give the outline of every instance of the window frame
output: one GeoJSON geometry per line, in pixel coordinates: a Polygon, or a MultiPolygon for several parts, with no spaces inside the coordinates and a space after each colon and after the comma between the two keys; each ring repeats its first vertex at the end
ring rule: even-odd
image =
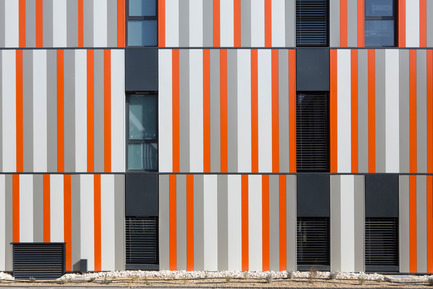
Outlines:
{"type": "Polygon", "coordinates": [[[158,0],[154,0],[155,2],[156,12],[155,16],[130,16],[129,13],[129,4],[130,0],[127,0],[125,4],[126,7],[125,12],[125,39],[126,37],[125,46],[128,47],[158,47],[159,40],[158,37],[158,31],[159,27],[158,18],[159,13],[158,0]],[[132,21],[143,21],[145,20],[155,20],[157,24],[156,30],[157,34],[156,44],[154,45],[129,45],[129,32],[128,34],[129,28],[129,22],[132,21]]]}
{"type": "Polygon", "coordinates": [[[364,2],[364,39],[365,47],[379,47],[377,48],[386,47],[397,47],[398,45],[398,1],[394,0],[392,0],[393,2],[393,16],[367,16],[367,1],[364,2]],[[382,20],[387,21],[391,20],[394,21],[394,41],[393,45],[390,46],[386,45],[380,46],[374,45],[376,46],[371,46],[366,44],[366,34],[365,32],[368,19],[369,20],[377,20],[381,21],[382,20]]]}

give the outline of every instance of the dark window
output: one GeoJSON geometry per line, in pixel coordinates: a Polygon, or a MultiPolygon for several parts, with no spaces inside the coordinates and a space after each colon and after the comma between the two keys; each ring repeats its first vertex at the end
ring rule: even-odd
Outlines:
{"type": "Polygon", "coordinates": [[[396,32],[397,28],[396,24],[396,9],[395,0],[365,0],[365,46],[382,47],[396,46],[396,32]]]}
{"type": "Polygon", "coordinates": [[[127,31],[127,46],[157,46],[158,40],[157,6],[157,0],[129,0],[128,4],[127,31]]]}
{"type": "Polygon", "coordinates": [[[324,47],[328,46],[329,17],[329,0],[296,0],[296,45],[300,47],[303,46],[320,46],[324,47]]]}
{"type": "Polygon", "coordinates": [[[158,264],[159,262],[158,251],[159,253],[158,244],[158,217],[126,217],[126,264],[158,264]]]}
{"type": "Polygon", "coordinates": [[[296,104],[296,142],[297,172],[329,172],[329,97],[327,92],[298,92],[296,104]]]}

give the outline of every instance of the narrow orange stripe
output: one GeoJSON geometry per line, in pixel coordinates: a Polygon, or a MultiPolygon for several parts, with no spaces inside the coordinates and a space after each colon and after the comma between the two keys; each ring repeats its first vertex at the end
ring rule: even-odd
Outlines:
{"type": "Polygon", "coordinates": [[[187,267],[187,271],[194,271],[194,212],[194,176],[190,174],[186,176],[186,208],[187,212],[186,219],[186,228],[187,234],[186,238],[187,244],[187,258],[186,262],[187,267]]]}
{"type": "MultiPolygon", "coordinates": [[[[125,47],[125,0],[117,0],[117,9],[118,13],[117,17],[118,23],[117,31],[118,43],[118,47],[125,47]]],[[[160,26],[165,24],[162,22],[158,22],[159,27],[160,26]]],[[[158,9],[161,10],[161,6],[158,6],[158,9]]]]}
{"type": "Polygon", "coordinates": [[[286,227],[286,175],[280,175],[279,178],[279,247],[279,251],[280,271],[287,270],[287,264],[286,260],[287,258],[286,237],[287,230],[286,227]]]}
{"type": "Polygon", "coordinates": [[[331,48],[330,53],[330,169],[331,173],[338,173],[337,158],[337,50],[331,48]]]}
{"type": "Polygon", "coordinates": [[[94,52],[92,48],[87,51],[87,168],[88,172],[94,172],[94,52]]]}
{"type": "Polygon", "coordinates": [[[175,48],[172,52],[172,84],[173,82],[172,91],[172,114],[173,144],[173,172],[179,172],[179,50],[175,48]]]}
{"type": "Polygon", "coordinates": [[[36,21],[35,25],[36,31],[36,47],[43,47],[43,0],[36,0],[35,4],[36,6],[36,21]]]}
{"type": "MultiPolygon", "coordinates": [[[[426,203],[427,201],[426,208],[426,214],[427,218],[426,222],[427,228],[427,244],[433,244],[433,176],[429,175],[427,177],[427,190],[426,203]]],[[[427,272],[432,274],[433,270],[433,246],[429,245],[428,247],[427,245],[427,272]]]]}
{"type": "Polygon", "coordinates": [[[165,1],[167,0],[158,0],[158,33],[159,47],[165,47],[165,17],[165,1]]]}
{"type": "Polygon", "coordinates": [[[227,151],[227,49],[221,49],[220,52],[220,124],[221,158],[221,172],[227,172],[227,164],[228,160],[227,151]]]}
{"type": "Polygon", "coordinates": [[[251,52],[251,139],[252,167],[252,173],[258,172],[258,53],[257,49],[252,49],[251,52]]]}
{"type": "Polygon", "coordinates": [[[204,49],[203,52],[203,138],[204,144],[203,148],[204,172],[210,172],[210,167],[211,161],[210,152],[211,148],[210,143],[210,129],[211,131],[210,124],[210,49],[204,49]]]}
{"type": "Polygon", "coordinates": [[[357,30],[358,43],[358,47],[364,47],[365,45],[365,5],[364,0],[357,0],[357,10],[358,14],[357,15],[358,19],[357,24],[358,25],[357,30]]]}
{"type": "Polygon", "coordinates": [[[431,50],[427,50],[427,108],[427,173],[433,173],[433,50],[429,49],[431,50]]]}
{"type": "Polygon", "coordinates": [[[417,113],[417,99],[416,101],[417,95],[417,80],[416,82],[417,74],[417,65],[416,67],[417,54],[416,50],[410,50],[409,55],[409,93],[410,93],[409,97],[410,127],[410,173],[417,173],[417,113]]]}
{"type": "Polygon", "coordinates": [[[66,271],[72,271],[72,222],[71,199],[71,175],[64,175],[64,240],[66,244],[66,271]]]}
{"type": "Polygon", "coordinates": [[[296,162],[296,50],[292,49],[288,51],[289,57],[289,81],[288,79],[289,85],[289,169],[290,173],[295,173],[297,169],[296,162]]]}
{"type": "Polygon", "coordinates": [[[368,52],[368,169],[369,173],[375,173],[375,161],[376,157],[375,150],[375,49],[369,49],[368,52]]]}
{"type": "Polygon", "coordinates": [[[57,50],[57,172],[64,172],[64,50],[57,50]]]}
{"type": "Polygon", "coordinates": [[[265,20],[265,47],[271,47],[272,45],[272,0],[265,0],[265,8],[264,6],[265,12],[264,10],[265,16],[264,14],[265,20]]]}
{"type": "Polygon", "coordinates": [[[409,233],[410,255],[410,273],[417,273],[417,224],[416,201],[416,175],[410,175],[409,178],[409,233]]]}
{"type": "Polygon", "coordinates": [[[406,0],[398,0],[398,39],[399,47],[405,47],[406,45],[406,0]]]}
{"type": "Polygon", "coordinates": [[[23,172],[23,50],[16,50],[16,163],[16,168],[17,172],[23,172]]]}
{"type": "Polygon", "coordinates": [[[272,112],[272,172],[276,173],[279,172],[279,75],[278,71],[279,69],[278,60],[278,56],[279,50],[273,48],[272,53],[272,112]]]}
{"type": "Polygon", "coordinates": [[[248,175],[241,175],[241,190],[242,206],[241,210],[242,218],[242,271],[248,271],[249,265],[249,231],[248,212],[249,208],[248,207],[248,175]]]}
{"type": "Polygon", "coordinates": [[[19,175],[15,174],[13,175],[12,176],[12,196],[13,226],[13,242],[19,242],[20,240],[20,205],[19,200],[20,188],[19,175]]]}
{"type": "Polygon", "coordinates": [[[94,175],[94,259],[94,271],[101,271],[101,175],[94,175]]]}
{"type": "Polygon", "coordinates": [[[176,175],[170,175],[169,178],[169,270],[174,271],[177,269],[177,226],[176,221],[177,223],[176,217],[177,211],[176,206],[177,202],[176,197],[176,175]]]}
{"type": "MultiPolygon", "coordinates": [[[[83,47],[83,0],[78,0],[78,47],[83,47]]],[[[120,13],[120,11],[117,12],[120,13]]],[[[122,0],[118,0],[120,1],[122,0]]]]}
{"type": "Polygon", "coordinates": [[[419,0],[419,6],[420,16],[419,14],[420,20],[420,47],[426,47],[427,45],[427,5],[426,0],[419,0]]]}
{"type": "Polygon", "coordinates": [[[347,0],[340,0],[340,46],[343,47],[347,47],[347,0]]]}
{"type": "Polygon", "coordinates": [[[104,172],[111,172],[111,50],[107,49],[104,52],[104,172]]]}
{"type": "Polygon", "coordinates": [[[352,156],[351,161],[352,169],[352,173],[358,173],[358,50],[352,48],[351,53],[351,135],[351,142],[352,156]]]}
{"type": "Polygon", "coordinates": [[[269,175],[262,175],[262,256],[262,271],[269,271],[269,175]]]}
{"type": "Polygon", "coordinates": [[[26,0],[19,0],[19,47],[22,48],[26,47],[26,0]]]}
{"type": "Polygon", "coordinates": [[[240,47],[241,45],[241,0],[234,0],[234,46],[236,47],[240,47]]]}
{"type": "Polygon", "coordinates": [[[220,0],[213,0],[213,46],[215,47],[219,47],[220,45],[220,0]]]}
{"type": "Polygon", "coordinates": [[[43,238],[44,242],[50,242],[51,238],[50,237],[50,207],[51,209],[50,202],[50,175],[48,174],[44,174],[43,177],[43,238]]]}

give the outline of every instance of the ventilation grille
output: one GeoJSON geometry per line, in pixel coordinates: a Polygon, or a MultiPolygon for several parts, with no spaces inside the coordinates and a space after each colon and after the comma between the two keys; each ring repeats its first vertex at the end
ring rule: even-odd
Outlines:
{"type": "Polygon", "coordinates": [[[159,257],[158,256],[158,217],[126,217],[126,264],[158,264],[159,257]]]}
{"type": "Polygon", "coordinates": [[[296,30],[297,46],[328,46],[328,0],[297,0],[296,5],[296,30]]]}
{"type": "Polygon", "coordinates": [[[328,95],[325,93],[297,93],[296,117],[297,169],[298,172],[329,172],[329,112],[328,95]]]}
{"type": "Polygon", "coordinates": [[[329,218],[298,218],[297,223],[297,261],[298,265],[330,265],[329,234],[329,218]]]}
{"type": "Polygon", "coordinates": [[[13,243],[13,274],[16,279],[27,279],[31,277],[38,279],[55,279],[61,277],[65,272],[65,243],[13,243]]]}

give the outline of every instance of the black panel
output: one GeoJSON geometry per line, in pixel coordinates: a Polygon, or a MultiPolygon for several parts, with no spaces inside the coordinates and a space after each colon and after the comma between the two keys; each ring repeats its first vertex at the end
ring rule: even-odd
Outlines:
{"type": "Polygon", "coordinates": [[[296,75],[297,91],[329,91],[330,83],[329,48],[301,48],[297,49],[296,58],[297,58],[296,71],[296,75]]]}
{"type": "Polygon", "coordinates": [[[297,218],[297,265],[322,266],[330,265],[330,248],[329,225],[329,218],[297,218]]]}
{"type": "Polygon", "coordinates": [[[126,91],[158,91],[158,52],[156,48],[129,48],[125,50],[125,86],[126,91]]]}
{"type": "Polygon", "coordinates": [[[365,210],[366,218],[389,217],[399,217],[399,182],[398,175],[378,174],[367,174],[365,177],[365,210]]]}
{"type": "Polygon", "coordinates": [[[329,175],[311,174],[300,174],[297,178],[297,217],[330,217],[330,180],[329,175]]]}
{"type": "Polygon", "coordinates": [[[158,175],[154,174],[140,174],[126,174],[126,216],[139,216],[143,217],[150,216],[158,216],[158,175]]]}
{"type": "Polygon", "coordinates": [[[328,9],[329,5],[328,0],[296,0],[296,42],[297,46],[328,46],[329,17],[328,9]]]}
{"type": "Polygon", "coordinates": [[[159,260],[158,237],[158,218],[156,217],[137,218],[133,217],[126,217],[126,264],[158,264],[159,260]]]}

